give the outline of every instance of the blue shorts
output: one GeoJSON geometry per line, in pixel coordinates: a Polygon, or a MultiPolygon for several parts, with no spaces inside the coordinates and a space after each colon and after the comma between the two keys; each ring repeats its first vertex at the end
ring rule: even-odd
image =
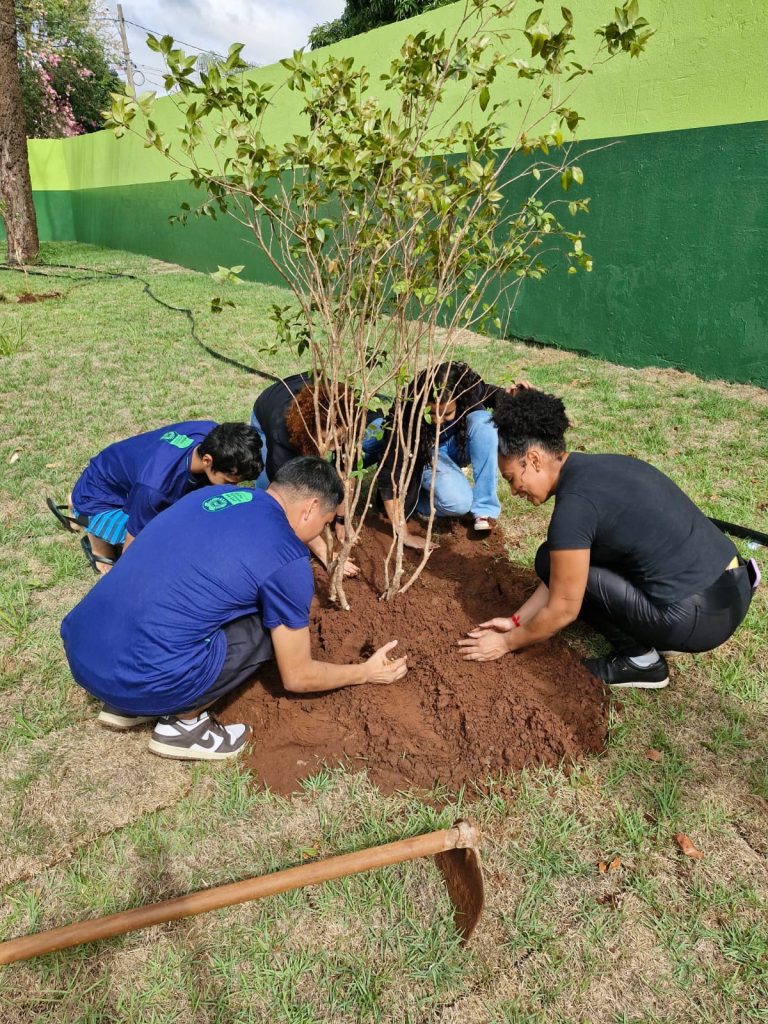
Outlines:
{"type": "Polygon", "coordinates": [[[72,512],[73,517],[78,518],[83,525],[85,531],[112,545],[123,545],[126,537],[129,515],[119,508],[111,509],[88,516],[80,514],[73,507],[72,512]]]}

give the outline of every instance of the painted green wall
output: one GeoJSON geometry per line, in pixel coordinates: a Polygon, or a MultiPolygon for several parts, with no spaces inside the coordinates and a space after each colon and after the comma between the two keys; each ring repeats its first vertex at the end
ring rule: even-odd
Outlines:
{"type": "MultiPolygon", "coordinates": [[[[678,366],[705,375],[768,384],[765,245],[768,150],[768,63],[755,40],[767,37],[768,4],[761,0],[641,0],[642,11],[658,31],[640,60],[618,59],[584,81],[574,104],[586,118],[579,134],[585,151],[617,143],[583,158],[586,194],[592,197],[592,213],[582,221],[596,265],[593,274],[571,277],[556,271],[542,283],[526,282],[514,309],[504,316],[509,333],[584,350],[633,365],[678,366]]],[[[31,140],[29,148],[41,238],[73,239],[150,254],[202,270],[245,262],[247,277],[273,281],[275,272],[241,238],[239,226],[226,220],[171,227],[167,220],[183,200],[200,196],[184,181],[169,182],[169,163],[136,139],[103,133],[70,140],[31,140]]],[[[331,50],[351,54],[375,74],[383,70],[404,36],[424,26],[454,26],[463,3],[335,45],[331,50]]],[[[594,43],[593,28],[612,15],[613,3],[602,0],[571,0],[582,58],[594,43]]],[[[302,127],[297,94],[282,90],[266,125],[270,138],[278,142],[302,127]]],[[[177,115],[170,97],[159,103],[159,119],[171,127],[177,115]]],[[[282,70],[271,67],[253,72],[258,80],[273,80],[282,70]]],[[[505,85],[512,99],[525,87],[511,77],[505,85]]],[[[521,4],[518,29],[530,5],[521,4]]]]}
{"type": "Polygon", "coordinates": [[[630,137],[584,159],[590,193],[595,197],[590,214],[581,222],[588,238],[585,247],[594,257],[596,269],[590,274],[553,273],[540,282],[525,281],[507,328],[517,336],[584,350],[627,365],[674,367],[706,376],[768,385],[768,121],[630,137]]]}

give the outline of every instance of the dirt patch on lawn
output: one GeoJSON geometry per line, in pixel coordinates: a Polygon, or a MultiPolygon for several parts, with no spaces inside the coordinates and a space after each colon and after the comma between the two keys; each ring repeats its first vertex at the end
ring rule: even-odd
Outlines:
{"type": "Polygon", "coordinates": [[[405,787],[429,788],[438,782],[452,789],[530,764],[554,765],[602,749],[606,737],[607,703],[601,685],[583,669],[576,654],[561,639],[484,665],[462,661],[455,642],[477,622],[516,610],[536,584],[533,574],[509,564],[499,531],[486,540],[475,540],[464,525],[446,526],[440,534],[440,545],[414,588],[389,603],[381,602],[383,556],[391,540],[382,524],[371,523],[356,554],[363,578],[350,581],[346,590],[353,610],[347,614],[328,604],[326,578],[318,576],[311,621],[314,656],[338,663],[360,661],[389,639],[399,639],[398,653],[408,654],[409,674],[393,686],[358,686],[311,697],[286,695],[273,664],[265,667],[255,681],[230,702],[221,716],[225,722],[246,721],[255,728],[250,763],[256,778],[281,794],[293,792],[299,780],[316,772],[322,762],[368,768],[375,782],[386,792],[405,787]]]}
{"type": "Polygon", "coordinates": [[[55,292],[45,293],[29,293],[27,292],[19,294],[16,301],[21,304],[30,304],[58,298],[62,296],[62,292],[56,291],[55,292]]]}

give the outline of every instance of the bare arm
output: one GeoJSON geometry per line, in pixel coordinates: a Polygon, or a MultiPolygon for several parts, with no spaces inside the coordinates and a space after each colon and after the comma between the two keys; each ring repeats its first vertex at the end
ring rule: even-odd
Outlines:
{"type": "Polygon", "coordinates": [[[417,550],[424,550],[426,545],[426,539],[419,535],[411,533],[406,518],[402,516],[397,502],[393,499],[383,499],[384,508],[390,522],[398,533],[402,535],[404,547],[411,548],[417,550]]]}
{"type": "Polygon", "coordinates": [[[582,605],[589,572],[590,550],[553,551],[550,556],[550,586],[541,585],[515,616],[520,625],[516,626],[512,620],[496,619],[482,625],[469,633],[467,638],[458,642],[465,660],[493,660],[508,652],[548,639],[577,618],[582,605]]]}
{"type": "MultiPolygon", "coordinates": [[[[328,565],[327,550],[327,545],[324,536],[320,535],[307,543],[307,547],[323,566],[327,569],[328,565]]],[[[359,568],[353,560],[347,558],[344,568],[344,576],[355,576],[359,574],[359,568]]]]}
{"type": "Polygon", "coordinates": [[[125,538],[123,542],[123,553],[128,548],[135,538],[130,533],[126,533],[125,538]]]}
{"type": "Polygon", "coordinates": [[[398,641],[391,641],[379,649],[364,663],[352,665],[340,665],[312,659],[309,628],[293,629],[281,625],[270,630],[280,676],[286,690],[294,692],[313,692],[334,690],[342,687],[367,683],[390,684],[402,678],[407,670],[406,657],[390,661],[386,656],[396,645],[398,641]]]}

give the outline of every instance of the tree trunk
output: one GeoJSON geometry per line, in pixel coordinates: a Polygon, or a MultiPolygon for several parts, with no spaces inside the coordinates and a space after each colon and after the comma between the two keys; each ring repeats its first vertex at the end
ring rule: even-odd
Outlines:
{"type": "Polygon", "coordinates": [[[33,205],[25,129],[25,120],[19,72],[14,5],[13,0],[0,0],[0,216],[4,222],[7,239],[9,264],[23,265],[32,262],[38,257],[39,245],[35,213],[33,205]]]}

